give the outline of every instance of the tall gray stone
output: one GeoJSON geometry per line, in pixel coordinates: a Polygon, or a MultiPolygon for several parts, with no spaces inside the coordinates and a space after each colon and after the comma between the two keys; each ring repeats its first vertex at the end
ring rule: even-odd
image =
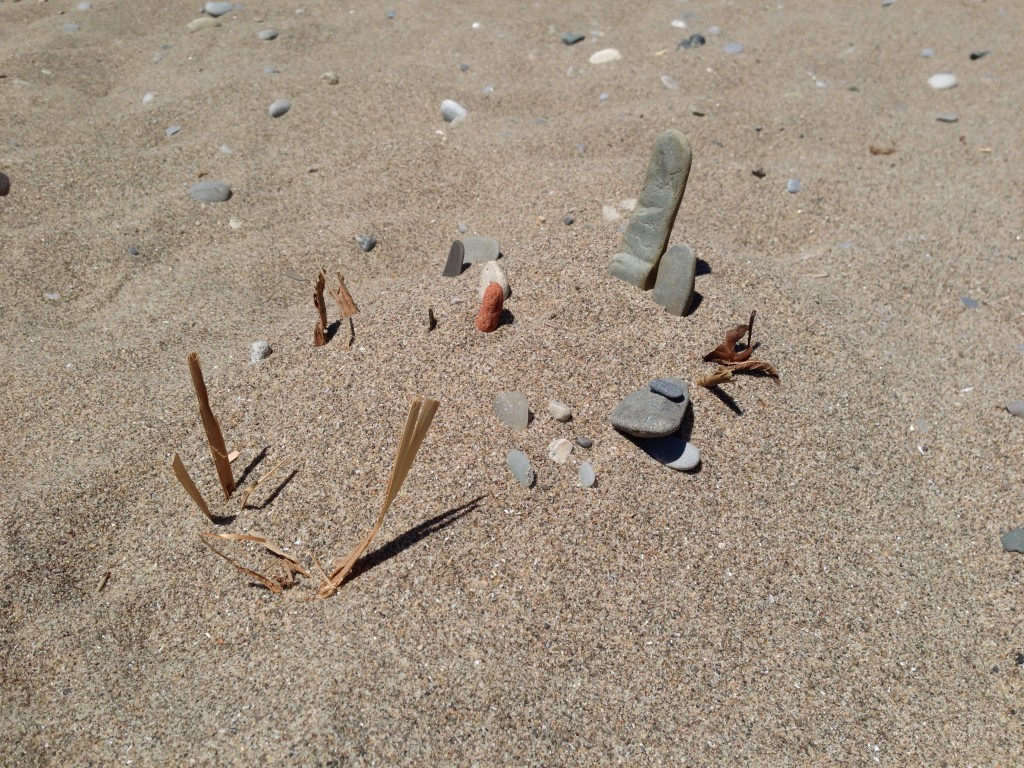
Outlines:
{"type": "Polygon", "coordinates": [[[654,302],[662,306],[671,314],[681,316],[688,311],[693,300],[695,284],[696,258],[692,250],[686,245],[674,245],[665,252],[659,264],[652,298],[654,302]]]}
{"type": "Polygon", "coordinates": [[[692,159],[691,145],[688,139],[677,130],[670,129],[658,136],[648,168],[644,187],[623,239],[623,251],[614,255],[609,268],[610,274],[644,290],[652,287],[659,260],[664,252],[685,190],[692,159]]]}

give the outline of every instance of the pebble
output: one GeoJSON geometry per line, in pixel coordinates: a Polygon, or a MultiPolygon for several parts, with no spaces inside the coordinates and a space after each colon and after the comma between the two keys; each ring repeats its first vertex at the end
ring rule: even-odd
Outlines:
{"type": "Polygon", "coordinates": [[[200,202],[213,203],[227,201],[232,196],[232,192],[227,184],[221,181],[205,180],[195,184],[188,190],[188,196],[200,202]]]}
{"type": "Polygon", "coordinates": [[[519,484],[526,488],[530,488],[533,484],[535,480],[535,474],[525,453],[517,450],[508,451],[507,458],[507,463],[509,467],[519,484]]]}
{"type": "Polygon", "coordinates": [[[678,29],[683,29],[687,28],[687,24],[685,20],[681,19],[675,19],[670,22],[671,26],[678,29]]]}
{"type": "Polygon", "coordinates": [[[216,18],[208,16],[202,16],[188,23],[187,27],[192,32],[200,31],[206,29],[219,26],[220,22],[216,18]]]}
{"type": "Polygon", "coordinates": [[[259,39],[266,41],[270,41],[276,39],[279,33],[276,29],[269,28],[267,29],[261,30],[258,34],[259,39]]]}
{"type": "Polygon", "coordinates": [[[589,488],[593,486],[596,480],[596,476],[592,466],[589,462],[584,462],[580,465],[579,472],[579,481],[582,487],[589,488]]]}
{"type": "Polygon", "coordinates": [[[619,430],[636,437],[646,438],[667,436],[677,431],[682,423],[688,402],[677,403],[657,394],[646,387],[626,396],[613,410],[610,417],[612,425],[619,430]]]}
{"type": "Polygon", "coordinates": [[[456,124],[462,121],[468,116],[468,112],[464,107],[454,100],[447,99],[441,102],[441,114],[446,123],[456,124]]]}
{"type": "Polygon", "coordinates": [[[516,392],[500,393],[494,400],[493,407],[496,416],[501,423],[515,430],[520,431],[527,428],[529,421],[529,411],[526,397],[522,393],[516,392]]]}
{"type": "Polygon", "coordinates": [[[371,252],[377,244],[377,239],[371,235],[360,234],[362,235],[356,235],[355,240],[359,248],[364,252],[371,252]]]}
{"type": "Polygon", "coordinates": [[[500,323],[503,307],[504,297],[502,289],[498,283],[491,283],[487,287],[482,298],[480,308],[475,323],[477,330],[484,333],[489,333],[495,331],[500,323]]]}
{"type": "Polygon", "coordinates": [[[459,240],[455,240],[452,244],[445,266],[442,273],[442,276],[452,277],[460,275],[464,267],[464,244],[459,240]]]}
{"type": "Polygon", "coordinates": [[[267,74],[280,74],[280,69],[273,65],[264,67],[263,72],[267,74]]]}
{"type": "Polygon", "coordinates": [[[800,180],[796,178],[792,178],[787,181],[787,186],[786,188],[788,193],[793,194],[800,192],[801,186],[800,180]]]}
{"type": "Polygon", "coordinates": [[[501,287],[503,294],[503,299],[507,299],[511,296],[511,291],[506,274],[497,261],[489,261],[483,265],[480,276],[478,298],[482,300],[485,292],[490,284],[495,283],[501,287]]]}
{"type": "Polygon", "coordinates": [[[387,14],[387,18],[392,20],[396,18],[396,11],[392,10],[388,10],[386,16],[387,14]]]}
{"type": "Polygon", "coordinates": [[[671,75],[665,74],[660,77],[660,80],[666,88],[674,90],[678,88],[678,83],[671,75]]]}
{"type": "Polygon", "coordinates": [[[321,80],[325,82],[330,85],[335,85],[339,83],[339,78],[337,74],[328,70],[321,75],[321,80]]]}
{"type": "Polygon", "coordinates": [[[10,179],[6,174],[0,172],[0,196],[5,196],[9,194],[11,184],[10,179]]]}
{"type": "Polygon", "coordinates": [[[92,7],[90,2],[79,2],[76,6],[76,10],[80,11],[84,11],[88,10],[92,7]]]}
{"type": "Polygon", "coordinates": [[[288,112],[292,106],[290,100],[286,99],[278,99],[271,104],[268,111],[271,117],[277,118],[282,116],[288,112]]]}
{"type": "Polygon", "coordinates": [[[173,125],[165,128],[165,133],[168,138],[172,137],[181,131],[181,125],[173,125]]]}
{"type": "Polygon", "coordinates": [[[251,364],[255,364],[269,357],[272,352],[272,348],[268,342],[264,340],[258,340],[251,345],[250,352],[250,358],[251,364]]]}
{"type": "Polygon", "coordinates": [[[557,438],[550,443],[548,449],[548,455],[551,460],[559,464],[564,464],[573,450],[573,444],[568,440],[564,438],[557,438]]]}
{"type": "Polygon", "coordinates": [[[1012,415],[1019,418],[1024,418],[1024,400],[1014,400],[1006,403],[1005,407],[1008,412],[1012,415]]]}
{"type": "Polygon", "coordinates": [[[550,400],[548,404],[548,410],[553,419],[560,422],[565,423],[571,420],[572,416],[572,411],[570,407],[563,402],[556,400],[550,400]]]}
{"type": "Polygon", "coordinates": [[[143,96],[142,103],[145,105],[151,104],[155,100],[156,92],[148,92],[143,96]]]}
{"type": "Polygon", "coordinates": [[[77,31],[80,29],[80,25],[76,23],[72,22],[70,23],[66,23],[63,25],[63,29],[65,32],[72,33],[77,31]]]}
{"type": "Polygon", "coordinates": [[[141,255],[139,249],[135,246],[129,246],[127,250],[130,255],[135,256],[141,255]]]}
{"type": "Polygon", "coordinates": [[[948,73],[939,73],[928,78],[928,85],[936,90],[947,90],[958,86],[958,80],[955,75],[948,73]]]}
{"type": "Polygon", "coordinates": [[[969,55],[970,60],[975,61],[984,57],[988,55],[989,51],[979,51],[971,52],[969,55]]]}
{"type": "Polygon", "coordinates": [[[646,453],[653,458],[671,469],[686,471],[696,468],[700,461],[700,451],[696,446],[678,437],[661,437],[663,438],[636,441],[637,445],[646,453]]]}
{"type": "Polygon", "coordinates": [[[464,264],[494,261],[498,259],[500,254],[500,248],[498,243],[495,239],[491,238],[476,236],[471,236],[466,238],[462,241],[464,249],[464,264]]]}
{"type": "Polygon", "coordinates": [[[570,214],[563,217],[563,224],[568,226],[573,224],[575,220],[573,216],[570,214]]]}
{"type": "Polygon", "coordinates": [[[596,65],[613,62],[622,59],[622,55],[617,49],[611,48],[607,48],[596,52],[590,56],[589,61],[591,64],[596,65]]]}
{"type": "Polygon", "coordinates": [[[681,41],[677,46],[677,50],[683,49],[685,50],[700,47],[706,44],[706,38],[702,35],[698,33],[694,33],[687,38],[681,41]]]}
{"type": "Polygon", "coordinates": [[[975,299],[969,296],[962,296],[961,299],[962,304],[968,309],[975,309],[979,306],[979,302],[975,299]]]}
{"type": "Polygon", "coordinates": [[[592,448],[594,441],[588,437],[584,436],[578,436],[576,439],[577,444],[586,449],[592,448]]]}
{"type": "Polygon", "coordinates": [[[661,395],[675,402],[680,402],[688,397],[688,386],[683,380],[676,378],[659,378],[649,382],[649,387],[651,391],[661,395]]]}
{"type": "Polygon", "coordinates": [[[694,299],[696,268],[696,257],[688,245],[674,245],[661,256],[656,275],[654,288],[651,298],[657,304],[664,307],[666,311],[675,316],[683,316],[688,312],[694,299]]]}
{"type": "Polygon", "coordinates": [[[233,4],[229,2],[211,2],[213,1],[204,3],[204,12],[210,16],[215,17],[223,16],[233,10],[233,4]]]}
{"type": "Polygon", "coordinates": [[[932,48],[926,48],[921,51],[921,56],[924,58],[931,58],[935,56],[935,50],[932,48]]]}
{"type": "Polygon", "coordinates": [[[725,53],[734,54],[742,53],[745,47],[741,44],[736,42],[725,44],[722,49],[725,53]]]}
{"type": "Polygon", "coordinates": [[[936,116],[936,120],[940,122],[949,123],[954,123],[958,122],[958,116],[953,113],[944,113],[936,116]]]}
{"type": "Polygon", "coordinates": [[[579,33],[566,32],[561,35],[561,40],[566,46],[571,46],[584,40],[586,35],[579,33]]]}
{"type": "Polygon", "coordinates": [[[1001,543],[1005,551],[1018,552],[1024,554],[1024,528],[1019,528],[1004,534],[1001,538],[1001,543]]]}

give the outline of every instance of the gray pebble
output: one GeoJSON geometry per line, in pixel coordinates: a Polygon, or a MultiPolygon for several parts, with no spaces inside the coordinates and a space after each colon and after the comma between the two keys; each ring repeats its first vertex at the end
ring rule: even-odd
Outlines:
{"type": "Polygon", "coordinates": [[[272,352],[272,348],[268,342],[263,340],[258,340],[251,345],[250,352],[250,360],[252,364],[256,364],[270,356],[272,352]]]}
{"type": "Polygon", "coordinates": [[[454,100],[446,99],[441,103],[441,113],[443,118],[446,122],[454,124],[460,122],[468,116],[468,112],[464,107],[454,100]]]}
{"type": "Polygon", "coordinates": [[[454,277],[460,275],[464,267],[464,246],[460,240],[454,240],[452,245],[441,276],[454,277]]]}
{"type": "Polygon", "coordinates": [[[501,423],[517,431],[526,429],[529,422],[529,412],[527,398],[522,393],[516,392],[500,393],[494,400],[493,407],[496,416],[501,423]]]}
{"type": "Polygon", "coordinates": [[[204,6],[204,11],[209,15],[215,17],[223,16],[233,10],[233,4],[229,2],[206,2],[204,6]]]}
{"type": "Polygon", "coordinates": [[[575,220],[573,216],[571,215],[566,215],[563,220],[563,224],[567,225],[567,226],[573,224],[575,220]]]}
{"type": "Polygon", "coordinates": [[[579,481],[582,487],[589,488],[593,486],[596,480],[596,476],[592,466],[589,462],[584,462],[580,465],[579,472],[579,481]]]}
{"type": "Polygon", "coordinates": [[[168,138],[172,137],[181,131],[181,125],[172,125],[165,129],[165,133],[168,138]]]}
{"type": "Polygon", "coordinates": [[[270,41],[277,38],[279,34],[277,30],[272,28],[268,29],[261,30],[258,34],[259,39],[266,41],[270,41]]]}
{"type": "Polygon", "coordinates": [[[211,180],[207,180],[196,183],[189,189],[188,193],[189,197],[201,202],[211,203],[222,202],[226,201],[231,198],[232,193],[228,185],[224,182],[211,180]]]}
{"type": "Polygon", "coordinates": [[[1015,417],[1024,418],[1024,400],[1016,400],[1007,402],[1005,406],[1007,411],[1015,417]]]}
{"type": "Polygon", "coordinates": [[[508,451],[507,458],[507,464],[518,482],[525,488],[530,488],[533,484],[535,480],[535,474],[525,453],[517,450],[508,451]]]}
{"type": "Polygon", "coordinates": [[[975,299],[969,296],[962,296],[961,299],[962,304],[968,309],[975,309],[979,306],[979,302],[975,299]]]}
{"type": "Polygon", "coordinates": [[[1019,528],[1004,534],[1001,538],[1001,543],[1005,551],[1018,552],[1024,554],[1024,528],[1019,528]]]}
{"type": "Polygon", "coordinates": [[[266,66],[263,71],[267,74],[279,74],[281,70],[275,66],[266,66]]]}
{"type": "Polygon", "coordinates": [[[694,33],[679,43],[676,50],[694,48],[702,46],[706,43],[706,38],[702,35],[698,33],[694,33]]]}
{"type": "Polygon", "coordinates": [[[700,453],[696,446],[678,437],[663,437],[658,439],[637,440],[636,444],[650,456],[671,469],[686,471],[696,468],[700,461],[700,453]]]}
{"type": "Polygon", "coordinates": [[[791,194],[795,194],[799,192],[801,188],[801,184],[799,179],[796,178],[792,178],[787,181],[787,192],[791,194]]]}
{"type": "Polygon", "coordinates": [[[683,380],[676,378],[658,378],[648,383],[651,391],[661,395],[675,402],[679,402],[688,396],[688,386],[683,380]]]}
{"type": "Polygon", "coordinates": [[[141,254],[138,248],[134,246],[129,246],[127,250],[129,254],[133,256],[137,256],[141,254]]]}
{"type": "Polygon", "coordinates": [[[0,172],[0,196],[5,196],[9,194],[11,184],[10,179],[6,174],[0,172]]]}
{"type": "Polygon", "coordinates": [[[644,438],[667,436],[678,430],[685,414],[685,407],[688,403],[676,403],[646,388],[632,393],[621,401],[612,412],[610,417],[612,425],[621,431],[633,436],[644,438]]]}
{"type": "Polygon", "coordinates": [[[469,232],[469,228],[465,223],[460,223],[457,228],[460,234],[466,234],[469,232]]]}
{"type": "Polygon", "coordinates": [[[79,2],[76,6],[76,10],[81,11],[87,11],[92,7],[90,2],[79,2]]]}
{"type": "Polygon", "coordinates": [[[584,436],[577,436],[576,441],[582,448],[588,449],[592,447],[594,443],[594,441],[588,437],[584,436]]]}
{"type": "Polygon", "coordinates": [[[969,54],[969,58],[971,61],[975,61],[984,57],[988,55],[989,51],[976,51],[969,54]]]}
{"type": "Polygon", "coordinates": [[[561,36],[561,40],[565,45],[570,46],[585,40],[585,35],[580,33],[565,32],[561,36]]]}
{"type": "Polygon", "coordinates": [[[395,19],[397,14],[394,10],[389,10],[387,13],[387,18],[392,20],[395,19]]]}
{"type": "Polygon", "coordinates": [[[499,244],[495,239],[491,238],[476,236],[471,236],[463,239],[464,257],[464,264],[492,261],[498,259],[500,252],[499,244]]]}
{"type": "Polygon", "coordinates": [[[932,48],[926,48],[921,51],[921,56],[925,58],[931,58],[935,56],[935,50],[932,48]]]}
{"type": "Polygon", "coordinates": [[[270,116],[276,118],[282,116],[288,112],[292,106],[290,101],[287,99],[278,99],[271,104],[268,111],[269,111],[270,116]]]}
{"type": "Polygon", "coordinates": [[[364,252],[370,252],[377,244],[377,239],[370,235],[357,235],[355,239],[360,249],[364,252]]]}
{"type": "Polygon", "coordinates": [[[548,405],[548,409],[551,416],[557,421],[565,423],[571,420],[572,416],[571,408],[566,404],[560,401],[555,400],[551,400],[548,405]]]}
{"type": "Polygon", "coordinates": [[[66,23],[63,25],[63,29],[65,32],[72,33],[77,31],[80,29],[80,25],[76,23],[70,22],[72,23],[66,23]]]}
{"type": "Polygon", "coordinates": [[[949,123],[954,123],[958,122],[958,116],[953,113],[942,113],[944,114],[937,115],[935,119],[940,122],[949,123]]]}
{"type": "Polygon", "coordinates": [[[743,52],[744,48],[742,44],[735,42],[724,45],[722,50],[726,53],[733,54],[737,54],[743,52]]]}
{"type": "Polygon", "coordinates": [[[459,70],[462,72],[466,72],[470,70],[470,65],[466,63],[461,63],[459,66],[459,70]]]}

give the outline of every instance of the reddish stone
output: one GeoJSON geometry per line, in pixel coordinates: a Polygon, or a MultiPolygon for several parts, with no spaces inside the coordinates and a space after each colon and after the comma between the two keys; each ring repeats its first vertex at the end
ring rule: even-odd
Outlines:
{"type": "Polygon", "coordinates": [[[492,282],[488,286],[484,294],[480,309],[475,321],[476,327],[479,331],[487,333],[494,331],[498,326],[503,309],[504,291],[500,284],[492,282]]]}

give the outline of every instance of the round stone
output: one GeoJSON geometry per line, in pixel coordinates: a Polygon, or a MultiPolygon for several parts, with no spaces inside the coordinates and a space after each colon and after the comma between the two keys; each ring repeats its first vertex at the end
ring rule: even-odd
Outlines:
{"type": "Polygon", "coordinates": [[[256,364],[270,356],[272,352],[272,348],[268,342],[264,340],[258,340],[251,345],[250,352],[250,360],[252,364],[256,364]]]}
{"type": "Polygon", "coordinates": [[[579,472],[579,481],[582,487],[589,488],[593,486],[596,480],[596,476],[592,466],[589,462],[584,462],[580,465],[579,472]]]}
{"type": "Polygon", "coordinates": [[[232,194],[231,190],[227,184],[221,181],[205,180],[195,184],[188,190],[188,196],[200,202],[211,203],[224,202],[231,198],[232,194]]]}
{"type": "Polygon", "coordinates": [[[233,9],[233,4],[229,2],[206,2],[204,6],[204,12],[211,16],[216,17],[222,16],[232,11],[233,9]]]}
{"type": "Polygon", "coordinates": [[[958,86],[958,80],[955,75],[948,73],[939,73],[928,78],[928,82],[929,86],[936,90],[947,90],[958,86]]]}
{"type": "Polygon", "coordinates": [[[586,449],[593,447],[594,442],[591,438],[584,436],[578,436],[576,439],[577,444],[586,449]]]}
{"type": "Polygon", "coordinates": [[[686,384],[683,380],[676,378],[659,378],[650,382],[649,386],[651,391],[677,402],[681,401],[688,396],[688,388],[686,384]]]}
{"type": "Polygon", "coordinates": [[[596,65],[608,63],[620,60],[622,59],[622,55],[617,49],[611,48],[607,48],[596,52],[590,56],[589,61],[591,64],[596,65]]]}
{"type": "Polygon", "coordinates": [[[787,192],[791,194],[795,194],[799,192],[801,188],[801,184],[799,179],[796,178],[792,178],[787,181],[787,192]]]}
{"type": "Polygon", "coordinates": [[[621,401],[611,413],[611,421],[613,426],[626,433],[640,438],[659,437],[669,435],[678,430],[685,413],[684,404],[676,403],[647,389],[634,392],[621,401]]]}
{"type": "Polygon", "coordinates": [[[277,30],[272,28],[268,29],[261,30],[258,34],[259,39],[266,41],[270,41],[277,38],[279,34],[277,30]]]}
{"type": "Polygon", "coordinates": [[[548,404],[548,410],[553,419],[560,422],[565,423],[571,420],[572,416],[571,408],[563,402],[556,400],[550,400],[548,404]]]}
{"type": "Polygon", "coordinates": [[[377,244],[377,239],[371,235],[367,235],[357,235],[356,240],[358,247],[364,252],[370,252],[377,244]]]}
{"type": "Polygon", "coordinates": [[[550,443],[548,447],[548,454],[550,459],[556,463],[563,464],[567,460],[573,449],[573,444],[568,440],[564,438],[557,438],[550,443]]]}
{"type": "Polygon", "coordinates": [[[5,196],[9,194],[11,184],[10,179],[6,174],[0,172],[0,196],[5,196]]]}
{"type": "Polygon", "coordinates": [[[525,453],[518,450],[513,450],[508,452],[506,461],[509,467],[519,484],[525,488],[531,487],[535,480],[535,474],[525,453]]]}
{"type": "Polygon", "coordinates": [[[268,111],[271,117],[277,118],[282,116],[288,112],[292,105],[290,100],[286,99],[278,99],[271,104],[268,111]]]}
{"type": "Polygon", "coordinates": [[[454,100],[447,99],[441,102],[441,114],[446,123],[456,124],[462,121],[468,116],[468,112],[464,107],[454,100]]]}

